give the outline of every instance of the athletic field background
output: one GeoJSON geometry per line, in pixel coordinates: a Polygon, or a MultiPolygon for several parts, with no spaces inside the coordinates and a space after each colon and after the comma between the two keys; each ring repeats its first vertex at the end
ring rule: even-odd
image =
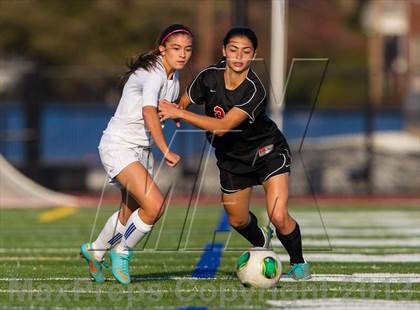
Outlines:
{"type": "MultiPolygon", "coordinates": [[[[282,277],[278,288],[262,290],[243,288],[234,274],[235,261],[249,245],[235,232],[229,233],[229,226],[220,205],[205,202],[190,206],[187,218],[188,204],[171,205],[145,241],[138,245],[130,267],[133,281],[130,285],[121,285],[114,280],[109,269],[105,269],[106,283],[95,284],[90,280],[86,262],[79,257],[79,245],[95,237],[110,214],[117,209],[116,205],[97,207],[38,209],[0,209],[0,307],[4,309],[28,307],[45,308],[81,308],[86,309],[117,308],[166,309],[321,309],[329,307],[336,309],[418,309],[420,304],[420,212],[418,200],[379,200],[345,201],[344,200],[320,201],[318,209],[314,203],[293,201],[290,208],[293,216],[299,221],[302,232],[305,257],[311,264],[313,275],[312,280],[300,282],[282,277]]],[[[271,243],[282,260],[283,273],[289,269],[288,256],[275,238],[271,243]]],[[[260,224],[267,224],[266,208],[259,202],[254,202],[252,209],[258,217],[260,224]]]]}

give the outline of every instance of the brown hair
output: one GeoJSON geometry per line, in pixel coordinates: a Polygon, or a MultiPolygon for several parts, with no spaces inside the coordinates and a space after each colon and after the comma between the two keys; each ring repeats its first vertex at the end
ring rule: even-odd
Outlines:
{"type": "Polygon", "coordinates": [[[194,37],[191,30],[187,27],[183,25],[179,24],[173,24],[163,30],[156,42],[155,48],[152,50],[141,54],[136,57],[131,59],[127,64],[128,69],[122,77],[122,83],[125,83],[128,79],[130,75],[140,68],[147,70],[150,70],[154,68],[159,64],[158,59],[160,55],[159,46],[161,45],[165,45],[166,41],[173,35],[180,34],[184,34],[188,35],[192,38],[194,37]]]}

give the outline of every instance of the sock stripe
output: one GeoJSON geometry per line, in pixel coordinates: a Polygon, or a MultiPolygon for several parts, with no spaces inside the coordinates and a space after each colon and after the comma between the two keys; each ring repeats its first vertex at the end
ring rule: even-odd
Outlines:
{"type": "Polygon", "coordinates": [[[132,229],[126,231],[125,235],[124,233],[124,238],[127,239],[131,236],[130,235],[135,231],[136,228],[134,227],[136,226],[132,227],[132,229]]]}
{"type": "Polygon", "coordinates": [[[116,244],[118,242],[122,239],[122,234],[119,234],[119,237],[115,240],[114,240],[112,245],[116,244]]]}
{"type": "Polygon", "coordinates": [[[136,227],[133,222],[127,229],[125,233],[124,234],[124,238],[127,239],[128,239],[131,234],[133,233],[136,228],[136,227]]]}
{"type": "Polygon", "coordinates": [[[113,243],[115,239],[116,235],[114,236],[109,240],[107,242],[111,245],[113,245],[113,243]]]}
{"type": "Polygon", "coordinates": [[[116,239],[118,239],[121,235],[121,233],[118,233],[112,237],[108,242],[111,243],[116,239]]]}
{"type": "Polygon", "coordinates": [[[117,242],[121,240],[122,236],[122,234],[120,233],[118,233],[112,237],[108,242],[110,245],[114,245],[117,242]]]}
{"type": "Polygon", "coordinates": [[[135,228],[134,226],[136,225],[132,224],[131,224],[126,230],[124,234],[124,238],[127,239],[131,233],[135,228]]]}

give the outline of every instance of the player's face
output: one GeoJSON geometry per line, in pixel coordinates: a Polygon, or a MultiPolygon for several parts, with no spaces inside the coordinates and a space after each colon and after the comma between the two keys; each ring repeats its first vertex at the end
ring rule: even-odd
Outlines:
{"type": "Polygon", "coordinates": [[[235,36],[230,39],[228,44],[223,49],[223,54],[226,58],[226,62],[230,69],[238,73],[240,73],[248,69],[252,60],[255,58],[255,51],[253,47],[252,42],[245,36],[235,36]]]}
{"type": "Polygon", "coordinates": [[[159,48],[163,57],[165,63],[173,70],[180,70],[186,65],[190,58],[192,54],[192,38],[185,34],[177,34],[173,35],[166,41],[165,46],[160,46],[159,48]]]}

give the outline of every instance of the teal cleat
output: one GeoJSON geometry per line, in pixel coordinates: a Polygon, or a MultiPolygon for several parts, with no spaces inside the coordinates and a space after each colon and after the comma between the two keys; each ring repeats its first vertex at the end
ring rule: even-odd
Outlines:
{"type": "Polygon", "coordinates": [[[132,281],[131,280],[129,272],[129,263],[133,255],[133,253],[131,249],[128,254],[125,254],[119,253],[114,249],[112,249],[109,254],[112,264],[112,272],[117,281],[123,284],[128,284],[132,281]]]}
{"type": "Polygon", "coordinates": [[[94,281],[97,282],[101,283],[105,281],[104,276],[102,270],[102,266],[103,264],[106,268],[107,267],[104,262],[99,261],[94,257],[91,243],[85,243],[81,245],[80,252],[80,257],[86,259],[86,260],[88,264],[90,274],[94,281]]]}
{"type": "Polygon", "coordinates": [[[292,278],[296,280],[303,280],[310,279],[311,277],[310,267],[309,263],[305,263],[307,262],[303,263],[293,264],[291,268],[288,272],[287,275],[292,278]]]}
{"type": "Polygon", "coordinates": [[[264,226],[259,228],[262,230],[265,240],[263,247],[268,249],[270,247],[270,243],[273,236],[273,231],[271,227],[270,226],[266,227],[264,226]]]}

